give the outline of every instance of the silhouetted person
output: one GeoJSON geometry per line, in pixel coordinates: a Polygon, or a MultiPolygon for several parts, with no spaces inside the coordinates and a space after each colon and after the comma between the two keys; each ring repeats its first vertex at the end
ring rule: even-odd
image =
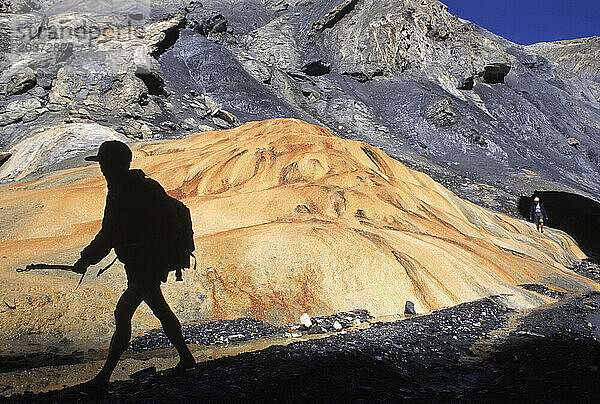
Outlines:
{"type": "Polygon", "coordinates": [[[167,203],[166,193],[159,183],[149,178],[140,170],[129,170],[132,154],[128,146],[120,141],[107,141],[101,145],[96,156],[86,157],[87,161],[98,161],[108,187],[108,191],[101,229],[90,244],[81,252],[81,257],[74,265],[74,272],[84,274],[89,266],[98,263],[114,248],[118,258],[124,265],[127,277],[127,288],[119,299],[114,313],[116,328],[111,340],[107,360],[100,372],[91,380],[82,385],[83,390],[101,393],[107,392],[110,377],[120,357],[128,346],[131,336],[131,321],[134,313],[142,301],[146,303],[161,323],[165,333],[177,350],[181,360],[175,369],[182,370],[195,366],[195,360],[184,341],[180,323],[164,299],[160,287],[160,282],[165,281],[168,273],[164,253],[172,244],[174,237],[178,230],[172,206],[167,203]]]}
{"type": "Polygon", "coordinates": [[[530,212],[530,220],[535,221],[537,230],[543,233],[544,229],[544,219],[548,219],[544,206],[540,203],[540,199],[536,196],[534,199],[534,203],[531,205],[530,212]]]}

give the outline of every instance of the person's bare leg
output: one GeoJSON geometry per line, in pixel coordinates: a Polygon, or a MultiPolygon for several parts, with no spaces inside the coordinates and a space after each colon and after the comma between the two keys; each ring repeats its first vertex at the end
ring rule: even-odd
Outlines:
{"type": "Polygon", "coordinates": [[[111,376],[123,352],[127,349],[131,336],[131,320],[134,313],[149,291],[145,288],[134,285],[129,285],[120,298],[115,309],[115,318],[116,328],[114,332],[110,343],[108,357],[103,367],[100,371],[89,383],[100,388],[107,388],[111,376]]]}
{"type": "Polygon", "coordinates": [[[159,285],[156,285],[148,294],[144,300],[154,314],[160,321],[164,331],[167,336],[176,349],[180,357],[180,361],[176,369],[186,369],[194,367],[196,363],[194,358],[186,344],[183,336],[180,322],[170,308],[165,300],[159,285]]]}
{"type": "Polygon", "coordinates": [[[544,231],[544,222],[542,221],[540,221],[540,230],[542,234],[544,231]]]}

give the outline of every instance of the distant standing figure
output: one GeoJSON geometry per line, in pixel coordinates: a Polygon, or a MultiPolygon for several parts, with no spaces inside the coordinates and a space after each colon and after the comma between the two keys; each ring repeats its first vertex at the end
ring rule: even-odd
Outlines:
{"type": "Polygon", "coordinates": [[[149,178],[139,169],[129,170],[132,154],[127,144],[117,141],[107,141],[100,146],[97,156],[88,156],[86,160],[99,162],[101,171],[107,182],[108,191],[101,229],[90,244],[80,253],[81,257],[74,265],[74,271],[81,274],[85,273],[88,267],[99,262],[114,248],[118,259],[124,263],[127,279],[127,288],[119,299],[114,313],[116,328],[111,340],[107,359],[105,365],[95,377],[82,385],[82,390],[91,393],[104,393],[108,391],[108,383],[121,355],[127,349],[131,336],[131,324],[132,316],[143,300],[161,322],[165,333],[177,350],[181,360],[175,369],[180,370],[195,367],[195,360],[185,343],[179,321],[166,302],[160,288],[161,281],[165,281],[168,271],[164,263],[168,252],[179,229],[172,205],[168,204],[166,192],[159,183],[149,178]]]}
{"type": "Polygon", "coordinates": [[[544,229],[544,219],[548,219],[545,209],[543,205],[540,201],[539,197],[536,196],[534,199],[534,203],[531,205],[530,214],[530,220],[535,221],[537,230],[543,233],[544,229]]]}

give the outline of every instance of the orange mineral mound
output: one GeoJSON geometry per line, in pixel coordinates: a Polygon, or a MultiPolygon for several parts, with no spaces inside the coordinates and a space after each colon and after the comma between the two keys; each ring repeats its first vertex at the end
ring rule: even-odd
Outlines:
{"type": "MultiPolygon", "coordinates": [[[[324,129],[292,118],[250,123],[232,130],[207,132],[179,140],[135,144],[133,165],[161,183],[170,194],[184,201],[192,212],[199,268],[184,272],[184,283],[170,281],[163,288],[168,300],[183,321],[252,317],[278,323],[296,320],[304,312],[315,315],[362,308],[377,316],[401,313],[407,300],[413,301],[419,313],[491,295],[505,294],[508,302],[516,307],[532,307],[550,299],[516,286],[525,283],[541,283],[556,290],[579,292],[598,289],[598,285],[565,268],[584,255],[567,235],[551,229],[541,235],[527,223],[482,208],[462,200],[424,174],[412,170],[366,143],[337,138],[324,129]]],[[[79,276],[61,270],[15,273],[15,268],[33,262],[73,263],[100,226],[106,188],[97,165],[52,173],[37,181],[0,187],[0,304],[1,338],[9,339],[24,333],[40,333],[71,338],[106,338],[112,326],[112,308],[125,284],[122,267],[117,265],[97,279],[92,268],[79,289],[74,289],[79,276]]],[[[159,325],[146,308],[135,315],[136,330],[159,325]]]]}

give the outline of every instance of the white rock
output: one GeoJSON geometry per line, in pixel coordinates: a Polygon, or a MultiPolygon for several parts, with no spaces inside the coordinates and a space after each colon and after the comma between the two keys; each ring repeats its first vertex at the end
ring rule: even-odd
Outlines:
{"type": "Polygon", "coordinates": [[[545,338],[545,335],[530,331],[517,331],[517,334],[522,335],[527,335],[536,337],[545,338]]]}
{"type": "Polygon", "coordinates": [[[9,180],[16,181],[38,169],[84,153],[96,153],[98,145],[107,140],[118,140],[128,142],[127,138],[119,134],[112,129],[95,123],[73,123],[54,126],[41,132],[33,133],[21,141],[13,145],[8,151],[12,154],[11,158],[0,167],[0,180],[5,181],[9,180]]]}
{"type": "Polygon", "coordinates": [[[197,127],[197,130],[200,132],[213,131],[217,130],[213,127],[208,125],[203,124],[199,124],[197,127]]]}
{"type": "Polygon", "coordinates": [[[153,131],[152,133],[152,129],[149,126],[145,124],[141,124],[140,129],[141,134],[144,139],[152,137],[153,131]]]}
{"type": "Polygon", "coordinates": [[[338,331],[342,329],[344,327],[337,321],[336,320],[333,324],[333,328],[338,331]]]}
{"type": "Polygon", "coordinates": [[[310,316],[306,313],[305,313],[301,315],[300,319],[300,323],[306,327],[309,328],[311,327],[313,323],[312,322],[310,316]]]}
{"type": "Polygon", "coordinates": [[[204,100],[205,105],[210,109],[212,114],[213,114],[221,108],[221,105],[214,100],[209,96],[205,95],[204,100]]]}

